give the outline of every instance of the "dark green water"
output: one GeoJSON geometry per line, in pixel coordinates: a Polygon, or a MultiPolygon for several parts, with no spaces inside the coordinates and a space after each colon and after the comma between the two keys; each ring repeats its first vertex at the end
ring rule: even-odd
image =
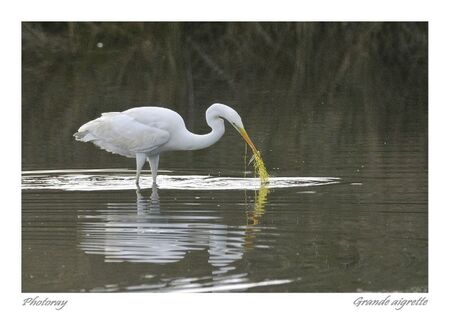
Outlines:
{"type": "Polygon", "coordinates": [[[392,291],[428,291],[428,175],[427,24],[401,23],[196,24],[40,24],[24,23],[23,27],[22,188],[22,292],[184,291],[315,292],[392,291]],[[201,151],[168,153],[160,157],[161,187],[157,194],[146,184],[140,194],[133,189],[132,180],[135,161],[102,151],[90,144],[75,142],[71,136],[80,125],[107,111],[120,111],[140,105],[163,105],[179,112],[190,130],[199,133],[209,132],[203,113],[214,101],[228,104],[239,112],[250,135],[262,154],[271,177],[280,181],[279,185],[268,189],[244,190],[245,182],[232,189],[223,188],[244,176],[244,143],[233,128],[228,128],[223,138],[212,147],[201,151]],[[218,177],[213,186],[196,175],[218,177]],[[180,177],[198,180],[190,188],[180,177]],[[96,169],[90,177],[86,169],[96,169]]]}

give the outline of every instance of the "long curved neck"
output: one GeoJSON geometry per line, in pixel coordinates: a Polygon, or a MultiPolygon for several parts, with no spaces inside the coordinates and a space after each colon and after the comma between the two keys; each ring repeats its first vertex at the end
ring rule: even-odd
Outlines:
{"type": "Polygon", "coordinates": [[[225,126],[223,120],[219,118],[209,119],[207,117],[207,123],[212,129],[210,133],[202,135],[196,134],[190,132],[185,140],[185,150],[196,150],[206,148],[216,143],[223,135],[225,131],[225,126]]]}

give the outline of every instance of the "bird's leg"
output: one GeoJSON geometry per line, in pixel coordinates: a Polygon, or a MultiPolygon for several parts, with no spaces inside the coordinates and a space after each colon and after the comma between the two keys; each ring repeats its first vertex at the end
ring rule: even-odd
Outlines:
{"type": "Polygon", "coordinates": [[[145,163],[146,157],[146,156],[147,155],[138,153],[137,155],[136,153],[136,185],[138,189],[140,188],[139,183],[139,179],[141,170],[145,163]]]}
{"type": "Polygon", "coordinates": [[[148,157],[148,159],[151,169],[153,181],[153,184],[156,185],[156,179],[158,170],[159,160],[159,155],[154,155],[156,156],[152,156],[148,157]]]}

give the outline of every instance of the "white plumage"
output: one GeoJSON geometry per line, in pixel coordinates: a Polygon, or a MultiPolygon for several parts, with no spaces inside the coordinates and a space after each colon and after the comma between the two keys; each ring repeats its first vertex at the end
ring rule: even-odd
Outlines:
{"type": "Polygon", "coordinates": [[[205,148],[217,142],[222,136],[225,130],[223,118],[230,122],[240,133],[250,146],[254,147],[243,126],[240,116],[234,109],[222,104],[212,104],[206,112],[206,121],[213,131],[204,135],[198,135],[190,132],[186,127],[183,118],[177,113],[169,109],[160,107],[139,107],[120,112],[113,112],[103,113],[102,116],[83,125],[79,129],[74,135],[77,141],[90,142],[109,152],[136,159],[136,183],[139,188],[139,180],[140,172],[146,160],[149,161],[152,171],[153,182],[156,183],[157,172],[160,153],[168,151],[181,150],[192,150],[205,148]]]}
{"type": "MultiPolygon", "coordinates": [[[[107,151],[128,157],[135,158],[137,153],[150,153],[154,150],[167,142],[170,138],[170,134],[166,127],[157,121],[152,121],[152,119],[145,118],[147,112],[154,112],[156,107],[143,107],[136,108],[122,112],[117,112],[103,113],[102,116],[81,126],[75,136],[77,140],[87,142],[93,142],[94,144],[107,151]]],[[[150,117],[157,118],[155,114],[151,113],[150,117]]]]}

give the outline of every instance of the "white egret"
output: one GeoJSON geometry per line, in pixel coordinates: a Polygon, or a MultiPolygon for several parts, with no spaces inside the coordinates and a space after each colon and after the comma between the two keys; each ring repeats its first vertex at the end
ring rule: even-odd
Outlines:
{"type": "Polygon", "coordinates": [[[141,170],[147,159],[152,170],[153,183],[156,183],[159,159],[159,155],[164,152],[170,151],[203,149],[216,143],[223,135],[225,131],[224,120],[226,120],[237,130],[252,149],[255,154],[259,154],[244,128],[241,118],[235,110],[223,104],[215,103],[206,110],[206,121],[211,130],[208,134],[200,135],[192,133],[186,128],[183,118],[176,112],[166,108],[158,107],[139,107],[120,112],[113,112],[103,113],[102,116],[81,126],[75,135],[76,141],[91,142],[109,152],[136,159],[136,184],[139,188],[139,179],[141,170]]]}

